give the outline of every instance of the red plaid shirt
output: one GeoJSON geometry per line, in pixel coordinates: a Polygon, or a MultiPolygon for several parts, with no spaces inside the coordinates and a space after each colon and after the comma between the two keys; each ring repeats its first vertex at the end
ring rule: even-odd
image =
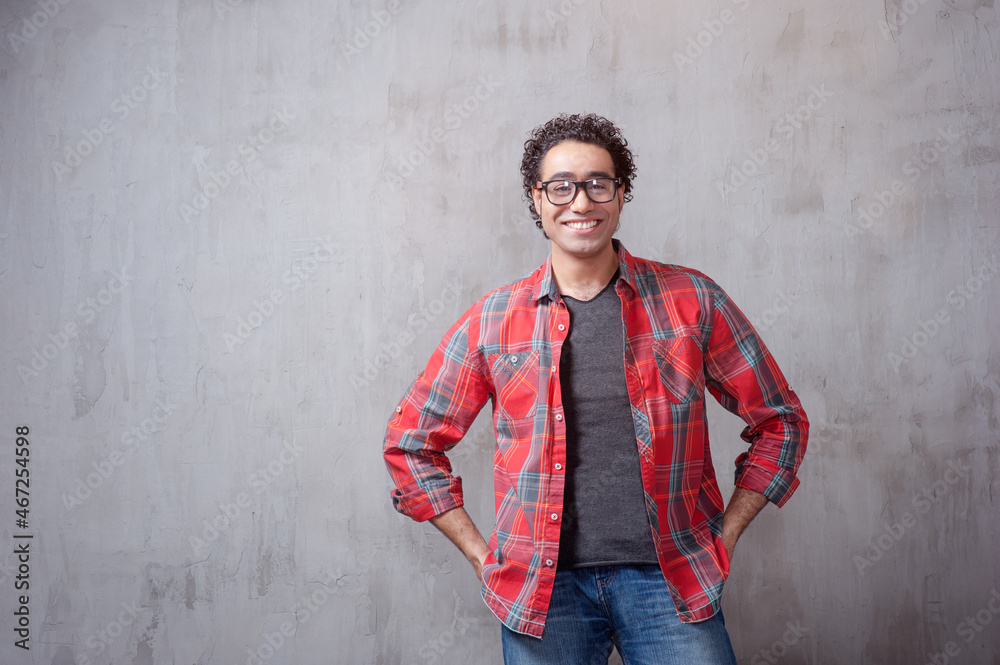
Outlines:
{"type": "MultiPolygon", "coordinates": [[[[720,534],[724,506],[711,460],[704,400],[706,388],[725,407],[748,423],[741,436],[750,446],[736,459],[736,485],[761,493],[781,507],[800,483],[795,476],[805,450],[809,423],[799,401],[748,320],[718,285],[696,270],[634,258],[616,241],[621,273],[617,283],[625,329],[624,361],[648,516],[660,566],[682,622],[707,620],[717,612],[730,565],[720,534]]],[[[485,295],[453,325],[398,406],[385,434],[384,457],[396,487],[391,496],[396,510],[420,522],[464,504],[460,477],[453,476],[446,452],[459,442],[488,400],[492,402],[497,443],[494,456],[496,522],[483,572],[483,600],[511,630],[541,637],[558,562],[565,478],[566,430],[559,378],[560,353],[570,325],[570,316],[553,280],[550,259],[528,277],[485,295]]]]}

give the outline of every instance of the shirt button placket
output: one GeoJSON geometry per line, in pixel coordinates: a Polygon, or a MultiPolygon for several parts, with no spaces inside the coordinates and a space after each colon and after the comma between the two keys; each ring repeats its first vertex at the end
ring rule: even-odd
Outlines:
{"type": "MultiPolygon", "coordinates": [[[[554,559],[548,558],[544,560],[545,566],[550,568],[555,565],[554,559]]],[[[554,512],[550,514],[550,518],[553,523],[558,522],[559,518],[559,514],[554,512]]],[[[566,332],[566,325],[560,322],[556,327],[559,332],[566,332]]],[[[562,413],[555,413],[555,420],[559,422],[563,422],[563,417],[562,413]]],[[[554,463],[554,469],[558,471],[563,468],[561,463],[554,463]]],[[[557,365],[553,364],[550,369],[554,375],[557,371],[557,365]]],[[[561,307],[565,310],[565,304],[560,303],[561,307]]]]}

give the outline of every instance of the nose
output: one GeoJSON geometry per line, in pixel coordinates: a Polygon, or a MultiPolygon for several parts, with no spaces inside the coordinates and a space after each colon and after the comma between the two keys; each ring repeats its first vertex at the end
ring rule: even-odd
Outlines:
{"type": "Polygon", "coordinates": [[[593,208],[593,204],[584,186],[579,186],[575,197],[571,204],[571,210],[575,212],[585,212],[593,208]]]}

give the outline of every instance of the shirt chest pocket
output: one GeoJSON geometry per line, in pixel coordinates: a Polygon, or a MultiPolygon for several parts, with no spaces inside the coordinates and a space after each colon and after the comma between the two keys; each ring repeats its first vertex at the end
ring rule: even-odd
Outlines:
{"type": "Polygon", "coordinates": [[[535,416],[538,391],[539,371],[539,353],[538,349],[519,353],[493,354],[488,357],[490,365],[498,407],[502,416],[509,419],[517,419],[535,416]]]}
{"type": "Polygon", "coordinates": [[[675,403],[685,403],[703,399],[705,383],[703,354],[698,338],[687,336],[672,339],[654,340],[652,344],[660,379],[665,389],[665,395],[668,400],[675,403]]]}

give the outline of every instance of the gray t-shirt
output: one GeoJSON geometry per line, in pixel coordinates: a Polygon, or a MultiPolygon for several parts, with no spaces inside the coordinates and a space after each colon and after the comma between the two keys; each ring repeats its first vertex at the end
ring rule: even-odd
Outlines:
{"type": "Polygon", "coordinates": [[[645,504],[637,445],[624,371],[624,332],[620,298],[615,289],[617,274],[593,300],[581,301],[564,296],[571,322],[569,334],[563,344],[560,365],[562,399],[565,412],[567,444],[566,481],[558,567],[563,569],[622,564],[658,564],[645,504]]]}

